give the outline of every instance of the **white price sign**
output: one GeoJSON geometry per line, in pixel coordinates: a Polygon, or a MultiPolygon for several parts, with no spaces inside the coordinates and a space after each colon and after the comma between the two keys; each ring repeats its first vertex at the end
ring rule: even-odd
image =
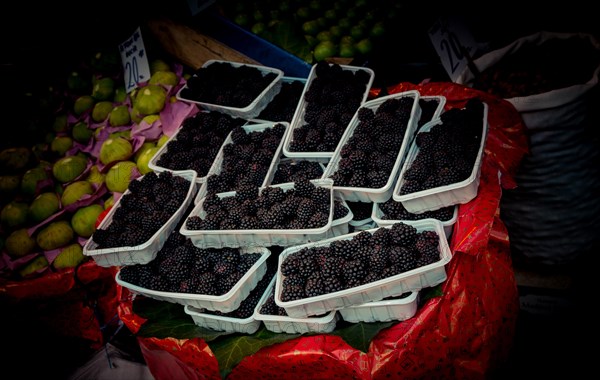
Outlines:
{"type": "Polygon", "coordinates": [[[458,18],[452,17],[442,17],[435,22],[428,32],[431,40],[444,68],[452,81],[455,81],[468,65],[471,58],[477,49],[477,43],[470,32],[458,18]]]}
{"type": "Polygon", "coordinates": [[[140,28],[138,27],[131,37],[119,45],[119,49],[123,66],[126,92],[128,93],[135,89],[139,83],[147,81],[150,79],[150,70],[147,56],[142,37],[140,28]]]}

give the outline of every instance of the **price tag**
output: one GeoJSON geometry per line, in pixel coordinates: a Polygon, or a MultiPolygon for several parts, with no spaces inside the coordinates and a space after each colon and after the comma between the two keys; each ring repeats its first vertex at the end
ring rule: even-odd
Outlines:
{"type": "Polygon", "coordinates": [[[138,27],[131,37],[119,45],[119,49],[123,66],[126,92],[128,93],[137,87],[139,83],[144,82],[149,80],[151,75],[147,56],[142,37],[140,28],[138,27]]]}
{"type": "Polygon", "coordinates": [[[429,30],[429,36],[439,57],[444,68],[452,81],[455,81],[472,62],[471,59],[479,46],[470,32],[461,20],[456,17],[440,17],[429,30]]]}

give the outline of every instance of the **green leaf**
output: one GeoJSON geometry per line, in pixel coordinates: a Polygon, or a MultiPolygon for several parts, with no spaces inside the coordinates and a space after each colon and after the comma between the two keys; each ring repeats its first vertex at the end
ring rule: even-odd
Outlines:
{"type": "Polygon", "coordinates": [[[334,331],[329,334],[339,336],[347,343],[354,348],[363,352],[367,353],[372,339],[374,337],[382,330],[389,327],[398,322],[399,321],[366,323],[365,322],[351,323],[343,321],[339,321],[334,331]]]}
{"type": "Polygon", "coordinates": [[[232,334],[227,332],[220,332],[200,327],[195,324],[191,316],[185,313],[183,305],[173,303],[164,301],[160,301],[144,297],[137,297],[133,304],[133,309],[134,313],[148,320],[140,328],[138,335],[142,337],[156,337],[160,339],[170,337],[180,339],[201,338],[208,342],[213,340],[223,335],[227,335],[232,334]]]}
{"type": "Polygon", "coordinates": [[[442,285],[443,284],[439,284],[436,286],[422,289],[420,293],[420,304],[424,304],[426,302],[430,299],[443,296],[442,285]]]}
{"type": "Polygon", "coordinates": [[[262,348],[289,340],[299,336],[302,334],[288,334],[271,332],[263,326],[255,333],[250,335],[235,334],[212,341],[208,344],[218,361],[221,374],[223,378],[229,374],[235,365],[236,365],[245,357],[253,354],[262,348]]]}
{"type": "Polygon", "coordinates": [[[303,34],[299,33],[297,29],[290,23],[277,21],[272,24],[269,29],[270,29],[268,36],[263,37],[269,40],[270,42],[295,55],[303,59],[311,55],[311,49],[303,34]]]}

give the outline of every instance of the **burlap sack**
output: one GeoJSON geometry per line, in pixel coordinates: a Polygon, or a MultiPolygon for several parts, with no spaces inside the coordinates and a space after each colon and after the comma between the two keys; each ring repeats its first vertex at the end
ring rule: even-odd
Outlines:
{"type": "MultiPolygon", "coordinates": [[[[524,157],[516,180],[518,185],[517,189],[504,191],[501,204],[501,217],[508,228],[513,252],[540,264],[567,264],[597,245],[600,239],[600,153],[596,130],[600,125],[598,79],[600,64],[590,62],[595,69],[588,72],[589,81],[528,96],[506,98],[519,112],[528,131],[530,140],[530,154],[524,157]]],[[[508,46],[485,54],[473,62],[480,73],[523,49],[537,49],[546,42],[555,39],[563,39],[565,43],[586,41],[593,50],[600,51],[600,44],[593,36],[586,34],[575,34],[540,32],[516,40],[508,46]]],[[[474,75],[468,68],[456,81],[474,88],[474,75]]]]}

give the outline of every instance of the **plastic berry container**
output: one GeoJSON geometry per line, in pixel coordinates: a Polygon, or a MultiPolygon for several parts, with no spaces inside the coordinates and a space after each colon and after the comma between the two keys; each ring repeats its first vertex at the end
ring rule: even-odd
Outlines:
{"type": "Polygon", "coordinates": [[[190,315],[196,325],[205,328],[216,331],[220,331],[232,333],[253,334],[260,328],[261,321],[254,318],[254,315],[244,319],[235,318],[207,313],[205,309],[199,309],[190,305],[184,306],[184,312],[189,315],[190,315]]]}
{"type": "MultiPolygon", "coordinates": [[[[306,158],[319,158],[330,159],[333,155],[334,151],[328,152],[306,151],[292,151],[290,145],[294,138],[294,130],[301,127],[306,124],[305,119],[306,110],[308,103],[305,99],[306,92],[310,90],[311,86],[317,77],[316,70],[317,64],[314,64],[311,69],[299,102],[290,125],[290,129],[286,137],[283,148],[283,153],[285,157],[306,158]]],[[[362,98],[362,105],[367,99],[374,80],[375,72],[371,69],[363,67],[348,65],[339,65],[342,70],[349,71],[355,73],[359,71],[365,72],[369,76],[362,98]]]]}
{"type": "MultiPolygon", "coordinates": [[[[391,171],[384,186],[376,188],[341,186],[334,183],[334,188],[336,192],[340,192],[347,201],[356,202],[383,202],[392,197],[392,193],[401,167],[407,151],[412,141],[412,137],[417,125],[421,112],[419,104],[419,95],[418,91],[413,90],[385,96],[365,102],[361,107],[371,109],[375,111],[385,102],[390,99],[407,98],[412,98],[413,102],[410,113],[410,117],[407,123],[402,143],[398,151],[391,171]]],[[[327,166],[322,178],[331,178],[338,169],[341,159],[341,149],[353,135],[355,130],[360,124],[357,111],[350,122],[343,135],[330,161],[327,166]]]]}
{"type": "Polygon", "coordinates": [[[343,319],[348,322],[354,323],[363,322],[369,323],[376,322],[403,321],[411,318],[415,315],[418,308],[418,291],[411,291],[404,297],[396,297],[349,307],[339,309],[338,311],[343,319]]]}
{"type": "Polygon", "coordinates": [[[179,304],[186,306],[192,306],[198,309],[205,309],[227,313],[237,309],[241,303],[257,285],[259,281],[263,278],[267,270],[267,259],[271,253],[269,249],[264,247],[260,248],[251,248],[250,247],[240,249],[240,254],[260,252],[261,256],[233,287],[230,291],[222,295],[212,295],[170,292],[148,289],[123,281],[120,277],[120,270],[116,275],[115,279],[118,284],[129,289],[132,293],[142,295],[154,299],[179,304]]]}
{"type": "MultiPolygon", "coordinates": [[[[413,142],[408,153],[396,182],[392,196],[394,200],[402,203],[407,211],[414,213],[420,213],[458,204],[463,204],[468,202],[477,196],[480,179],[482,161],[488,130],[488,107],[486,103],[483,103],[483,116],[481,125],[482,129],[481,139],[479,148],[470,176],[464,180],[456,183],[406,194],[400,194],[400,190],[404,183],[404,174],[414,161],[419,151],[417,144],[413,142]]],[[[420,131],[429,131],[435,125],[443,124],[441,120],[437,119],[425,124],[420,131]]]]}
{"type": "MultiPolygon", "coordinates": [[[[447,277],[445,266],[451,259],[452,255],[440,221],[432,219],[406,222],[404,223],[414,226],[418,232],[425,231],[435,231],[440,239],[438,244],[440,256],[438,261],[403,272],[386,278],[343,290],[326,294],[289,301],[282,301],[283,281],[285,277],[281,271],[281,265],[288,256],[304,248],[310,248],[329,245],[333,240],[350,239],[361,232],[357,232],[319,241],[286,248],[279,256],[277,276],[275,291],[275,301],[277,305],[283,307],[289,316],[297,318],[303,318],[370,302],[379,301],[385,298],[399,296],[406,292],[417,291],[427,287],[432,287],[445,281],[447,277]]],[[[373,233],[379,228],[391,228],[391,226],[385,226],[365,231],[373,233]]]]}
{"type": "MultiPolygon", "coordinates": [[[[372,220],[379,226],[389,226],[394,224],[394,223],[407,221],[408,220],[419,220],[424,219],[428,217],[421,214],[412,214],[412,219],[383,219],[385,213],[382,211],[379,203],[374,203],[373,206],[372,220]]],[[[453,227],[457,220],[458,214],[458,205],[453,205],[453,211],[452,216],[447,220],[443,220],[439,219],[443,226],[446,238],[450,238],[453,231],[453,227]]],[[[392,198],[390,201],[395,202],[392,198]]],[[[429,212],[435,212],[435,210],[429,212]]]]}
{"type": "MultiPolygon", "coordinates": [[[[189,181],[189,186],[187,194],[181,205],[167,221],[164,225],[160,227],[150,239],[142,244],[135,246],[128,246],[109,248],[98,248],[98,244],[93,240],[93,236],[87,240],[83,248],[83,254],[93,258],[97,265],[104,267],[118,266],[138,264],[146,264],[153,260],[161,249],[187,210],[193,199],[197,190],[196,171],[184,171],[174,172],[173,176],[181,177],[189,181]]],[[[126,190],[123,195],[113,206],[102,221],[97,228],[104,229],[112,223],[115,213],[119,207],[124,196],[130,194],[130,190],[126,190]]],[[[144,176],[134,179],[140,181],[144,176]]]]}
{"type": "MultiPolygon", "coordinates": [[[[333,181],[320,179],[310,181],[320,187],[326,188],[330,194],[330,211],[328,221],[324,226],[317,228],[284,229],[212,230],[197,230],[189,229],[184,221],[179,231],[183,235],[189,238],[193,244],[200,248],[247,247],[281,246],[286,247],[297,244],[320,240],[344,230],[332,229],[333,221],[333,181]]],[[[195,216],[203,218],[207,215],[203,207],[205,196],[194,207],[185,219],[195,216]]],[[[272,187],[280,187],[285,191],[295,188],[293,183],[283,183],[272,187]]],[[[236,191],[216,194],[221,198],[236,196],[236,191]]],[[[260,191],[266,189],[261,187],[260,191]]]]}
{"type": "Polygon", "coordinates": [[[259,115],[262,111],[279,91],[281,86],[281,81],[284,74],[282,70],[276,68],[259,65],[219,60],[208,60],[201,66],[200,70],[204,69],[215,63],[225,63],[237,68],[244,66],[256,69],[261,73],[263,77],[270,73],[275,74],[274,78],[264,89],[260,94],[258,94],[250,104],[244,107],[235,107],[212,103],[198,101],[185,96],[188,87],[187,83],[177,92],[176,97],[179,100],[197,104],[200,108],[212,111],[221,112],[233,116],[247,119],[251,119],[259,115]]]}

